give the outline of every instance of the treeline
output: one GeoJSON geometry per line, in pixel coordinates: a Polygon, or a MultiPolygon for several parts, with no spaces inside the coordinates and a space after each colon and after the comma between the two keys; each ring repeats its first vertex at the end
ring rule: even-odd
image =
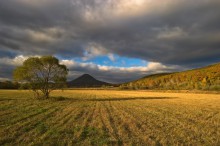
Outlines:
{"type": "MultiPolygon", "coordinates": [[[[0,84],[0,89],[22,89],[26,90],[24,89],[29,89],[31,85],[32,84],[26,83],[20,83],[12,81],[1,81],[0,84]]],[[[42,86],[38,83],[35,84],[35,85],[39,84],[39,86],[42,86]]],[[[49,86],[53,84],[54,83],[50,83],[49,86]]],[[[57,84],[55,85],[59,87],[59,84],[57,84]]],[[[60,84],[60,89],[64,88],[63,87],[62,88],[60,84]]],[[[68,85],[64,86],[64,87],[68,87],[66,86],[68,85]]]]}
{"type": "Polygon", "coordinates": [[[159,74],[147,76],[141,79],[131,82],[120,85],[121,90],[122,89],[155,89],[176,90],[191,90],[195,89],[200,90],[220,90],[220,63],[218,64],[212,65],[204,68],[196,69],[182,72],[166,74],[159,74]]]}
{"type": "Polygon", "coordinates": [[[0,89],[19,89],[21,85],[17,82],[7,81],[1,81],[0,84],[0,89]]]}
{"type": "Polygon", "coordinates": [[[29,89],[30,84],[26,83],[20,83],[13,81],[0,81],[0,89],[29,89]]]}

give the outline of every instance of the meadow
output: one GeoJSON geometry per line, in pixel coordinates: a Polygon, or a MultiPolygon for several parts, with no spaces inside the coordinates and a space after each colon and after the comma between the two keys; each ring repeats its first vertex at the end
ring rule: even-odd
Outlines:
{"type": "Polygon", "coordinates": [[[210,145],[214,146],[220,145],[220,94],[204,94],[182,93],[169,93],[138,91],[124,91],[102,90],[74,90],[56,91],[52,92],[53,99],[47,100],[35,100],[31,92],[19,90],[0,90],[0,145],[200,145],[210,145]]]}

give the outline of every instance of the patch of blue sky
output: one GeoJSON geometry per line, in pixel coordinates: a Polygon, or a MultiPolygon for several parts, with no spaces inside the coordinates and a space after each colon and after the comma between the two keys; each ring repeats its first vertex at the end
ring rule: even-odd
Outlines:
{"type": "Polygon", "coordinates": [[[148,62],[144,60],[136,58],[132,58],[124,57],[117,55],[113,55],[113,58],[109,59],[111,58],[107,55],[103,55],[101,56],[97,56],[93,58],[87,60],[83,60],[83,58],[74,58],[74,61],[79,62],[89,62],[99,65],[111,66],[120,67],[130,67],[143,66],[147,66],[148,62]]]}

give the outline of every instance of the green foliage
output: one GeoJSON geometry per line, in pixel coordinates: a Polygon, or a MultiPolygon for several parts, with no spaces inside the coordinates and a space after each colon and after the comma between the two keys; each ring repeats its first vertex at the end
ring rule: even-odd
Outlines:
{"type": "Polygon", "coordinates": [[[155,89],[176,90],[191,90],[195,89],[200,90],[219,90],[220,82],[220,63],[218,64],[212,65],[207,67],[198,69],[181,72],[176,73],[164,74],[158,74],[147,76],[141,79],[131,82],[123,84],[119,87],[122,89],[155,89]]]}
{"type": "Polygon", "coordinates": [[[22,66],[16,68],[13,75],[15,80],[21,82],[25,85],[25,87],[30,89],[35,92],[36,99],[37,98],[49,98],[49,95],[52,90],[58,89],[64,87],[66,82],[66,77],[68,73],[68,70],[65,65],[63,65],[59,64],[59,60],[56,58],[52,56],[43,56],[41,57],[31,57],[29,58],[25,61],[24,62],[22,66]]]}

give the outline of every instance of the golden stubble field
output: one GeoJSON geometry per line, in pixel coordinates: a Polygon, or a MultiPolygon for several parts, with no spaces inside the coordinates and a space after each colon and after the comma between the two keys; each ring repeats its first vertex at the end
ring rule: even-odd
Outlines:
{"type": "Polygon", "coordinates": [[[40,101],[32,99],[32,95],[29,91],[4,90],[0,90],[0,145],[87,145],[177,145],[207,145],[214,146],[220,145],[220,94],[202,94],[180,93],[166,93],[139,91],[122,91],[100,90],[75,90],[55,91],[52,95],[60,98],[40,101]],[[66,97],[65,99],[58,96],[66,97]]]}

